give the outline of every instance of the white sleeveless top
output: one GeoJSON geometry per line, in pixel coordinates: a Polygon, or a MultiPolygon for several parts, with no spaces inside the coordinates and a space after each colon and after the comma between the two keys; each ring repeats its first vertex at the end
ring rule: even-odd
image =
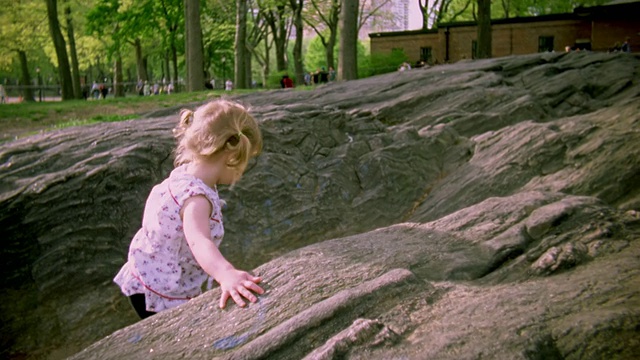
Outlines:
{"type": "Polygon", "coordinates": [[[208,187],[199,179],[185,172],[186,164],[173,170],[168,178],[153,188],[146,202],[141,229],[136,233],[129,248],[128,259],[114,279],[125,295],[144,294],[147,311],[157,312],[177,306],[202,293],[202,287],[208,276],[196,261],[185,239],[180,211],[186,199],[198,195],[204,195],[212,205],[209,224],[212,240],[218,247],[224,235],[220,202],[217,189],[208,187]]]}

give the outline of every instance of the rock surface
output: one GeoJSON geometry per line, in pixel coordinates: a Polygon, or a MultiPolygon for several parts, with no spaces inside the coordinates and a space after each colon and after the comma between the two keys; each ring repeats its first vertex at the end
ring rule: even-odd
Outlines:
{"type": "Polygon", "coordinates": [[[640,58],[624,54],[571,53],[534,55],[465,62],[323,86],[311,91],[273,91],[241,96],[262,123],[266,149],[234,188],[220,191],[229,204],[224,211],[226,235],[221,249],[234,264],[264,276],[267,294],[246,309],[215,307],[220,290],[214,289],[180,307],[139,322],[111,279],[124,261],[130,238],[139,225],[144,201],[152,186],[171,170],[173,141],[170,130],[177,120],[178,108],[153,114],[152,118],[59,131],[1,145],[0,156],[0,224],[4,232],[0,256],[3,268],[1,312],[3,347],[9,357],[52,358],[97,359],[149,358],[219,359],[472,359],[631,358],[640,351],[640,148],[640,58]]]}

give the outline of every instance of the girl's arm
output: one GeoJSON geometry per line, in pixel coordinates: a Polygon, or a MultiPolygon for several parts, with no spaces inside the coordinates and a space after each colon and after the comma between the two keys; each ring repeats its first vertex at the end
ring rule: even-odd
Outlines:
{"type": "Polygon", "coordinates": [[[182,216],[185,236],[188,244],[196,260],[202,268],[220,284],[222,292],[220,300],[220,308],[224,308],[230,296],[241,308],[246,305],[242,298],[243,297],[252,302],[256,302],[257,298],[251,291],[261,294],[265,291],[257,284],[261,282],[261,277],[255,277],[244,271],[237,270],[226,260],[210,237],[209,219],[212,209],[212,205],[204,195],[189,197],[185,202],[182,209],[182,216]]]}

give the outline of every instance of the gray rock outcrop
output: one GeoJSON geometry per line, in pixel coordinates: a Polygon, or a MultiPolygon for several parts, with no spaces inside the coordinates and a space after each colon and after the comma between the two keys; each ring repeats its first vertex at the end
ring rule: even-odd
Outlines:
{"type": "Polygon", "coordinates": [[[226,236],[221,249],[234,264],[264,276],[267,293],[247,308],[217,309],[217,288],[180,307],[138,322],[128,304],[110,280],[124,261],[131,235],[137,230],[148,189],[170,172],[177,108],[153,118],[64,130],[3,144],[0,154],[0,223],[3,229],[2,333],[7,355],[57,359],[74,354],[73,359],[159,358],[210,359],[472,359],[632,358],[639,352],[640,304],[640,129],[640,58],[625,54],[571,53],[543,54],[458,63],[323,86],[311,91],[272,91],[240,96],[262,123],[266,149],[234,188],[221,190],[229,205],[224,209],[226,236]]]}

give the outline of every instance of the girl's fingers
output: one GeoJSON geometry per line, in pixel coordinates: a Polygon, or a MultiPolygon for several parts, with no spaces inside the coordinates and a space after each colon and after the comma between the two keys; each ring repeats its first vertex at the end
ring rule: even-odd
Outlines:
{"type": "Polygon", "coordinates": [[[231,296],[235,302],[238,306],[243,307],[246,305],[242,298],[238,292],[238,291],[233,290],[229,293],[231,293],[231,296]]]}
{"type": "Polygon", "coordinates": [[[229,292],[227,291],[223,291],[220,299],[220,303],[219,305],[221,309],[224,309],[227,301],[229,297],[229,292]]]}
{"type": "Polygon", "coordinates": [[[257,300],[256,296],[255,296],[247,289],[243,287],[239,287],[238,292],[245,298],[251,302],[255,303],[257,300]]]}
{"type": "Polygon", "coordinates": [[[245,283],[244,281],[244,287],[255,292],[259,294],[263,294],[264,292],[264,290],[259,286],[255,283],[250,281],[246,281],[245,283]]]}

